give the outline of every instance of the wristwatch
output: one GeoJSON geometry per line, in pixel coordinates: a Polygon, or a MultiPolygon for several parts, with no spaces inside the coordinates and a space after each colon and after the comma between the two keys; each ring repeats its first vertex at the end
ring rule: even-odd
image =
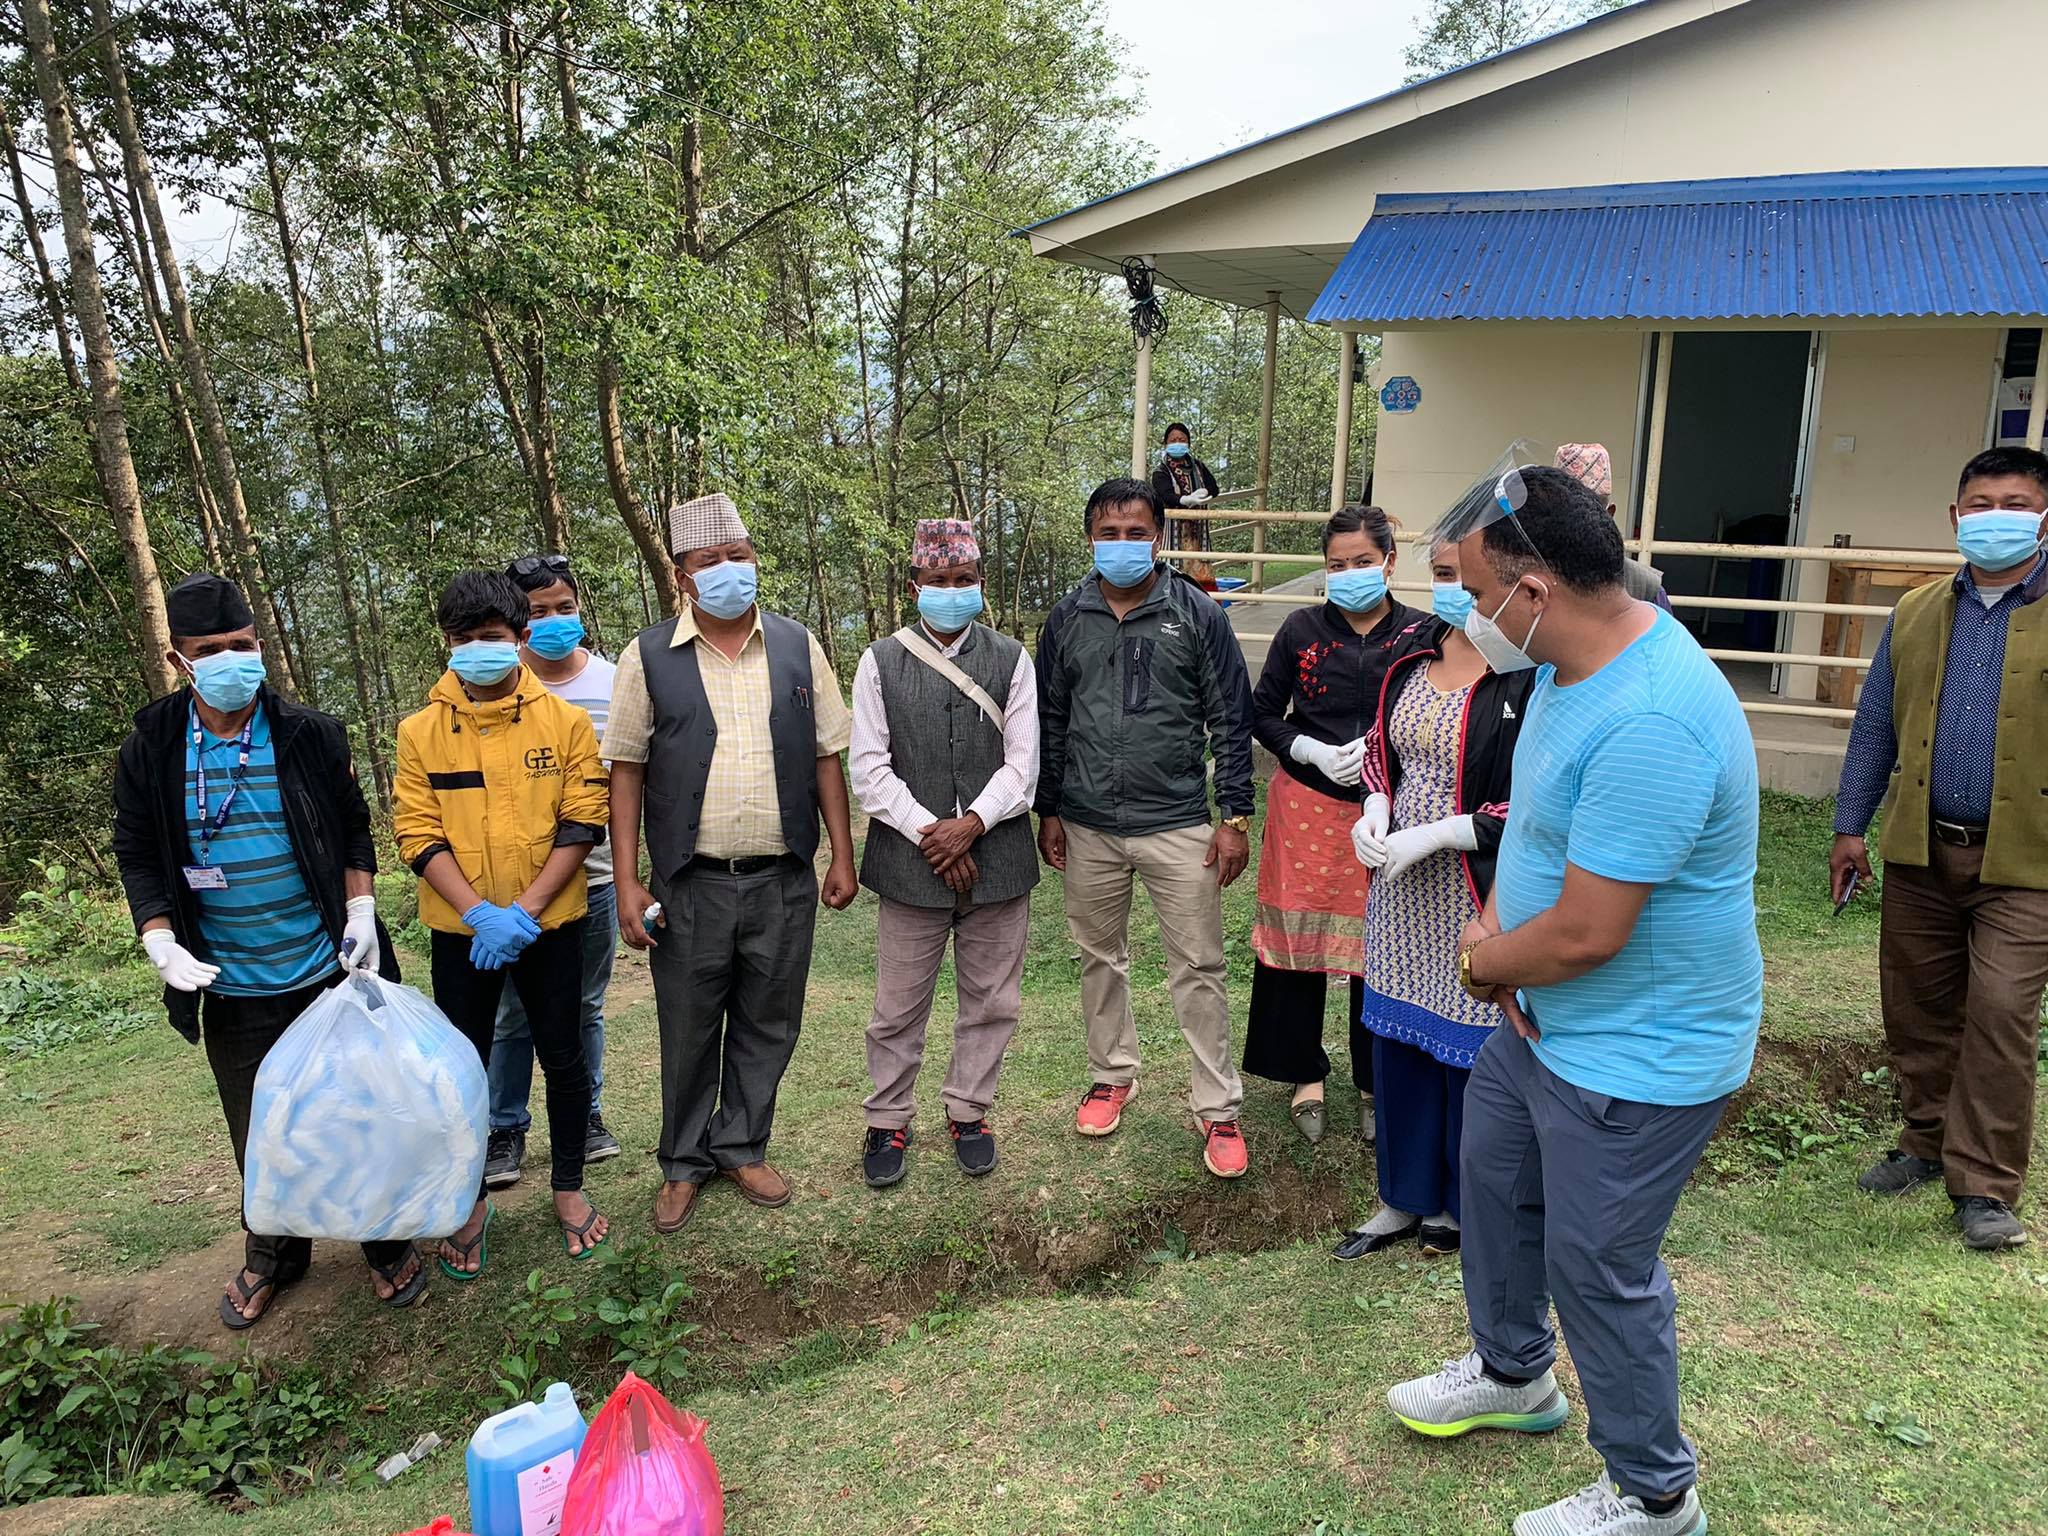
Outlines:
{"type": "Polygon", "coordinates": [[[1251,817],[1246,815],[1223,817],[1220,825],[1243,834],[1248,834],[1251,824],[1251,817]]]}
{"type": "Polygon", "coordinates": [[[1457,974],[1459,985],[1468,995],[1479,1001],[1491,1002],[1496,988],[1475,982],[1472,973],[1472,956],[1482,940],[1468,945],[1458,953],[1457,974]]]}

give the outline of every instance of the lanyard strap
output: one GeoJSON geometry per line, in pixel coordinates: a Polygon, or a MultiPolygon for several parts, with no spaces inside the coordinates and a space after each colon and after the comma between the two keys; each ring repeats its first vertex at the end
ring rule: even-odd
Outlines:
{"type": "Polygon", "coordinates": [[[239,737],[237,764],[231,776],[230,787],[219,808],[217,818],[209,824],[207,812],[208,796],[205,763],[204,734],[194,706],[190,712],[195,768],[195,806],[199,825],[200,861],[202,865],[210,864],[210,843],[227,822],[232,806],[242,787],[251,753],[254,712],[245,723],[239,737]]]}

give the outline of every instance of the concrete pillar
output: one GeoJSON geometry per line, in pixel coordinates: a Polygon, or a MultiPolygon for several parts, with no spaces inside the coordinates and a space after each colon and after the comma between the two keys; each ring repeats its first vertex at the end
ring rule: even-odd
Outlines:
{"type": "Polygon", "coordinates": [[[1136,339],[1136,350],[1130,471],[1132,478],[1147,479],[1149,461],[1149,401],[1152,354],[1152,342],[1150,336],[1140,335],[1136,339]]]}
{"type": "Polygon", "coordinates": [[[2042,450],[2044,433],[2044,420],[2048,420],[2048,318],[2042,321],[2041,344],[2038,351],[2032,398],[2027,422],[2026,446],[2037,451],[2042,450]]]}
{"type": "MultiPolygon", "coordinates": [[[[1266,319],[1257,467],[1256,510],[1261,513],[1270,510],[1272,443],[1276,392],[1278,337],[1280,306],[1278,291],[1267,290],[1266,319]]],[[[1252,530],[1252,551],[1264,554],[1266,547],[1266,523],[1254,522],[1252,530]]],[[[1252,590],[1263,590],[1265,583],[1265,564],[1261,562],[1254,565],[1250,581],[1252,590]]]]}
{"type": "Polygon", "coordinates": [[[1329,509],[1333,515],[1347,500],[1350,442],[1353,428],[1355,376],[1358,354],[1358,340],[1355,332],[1341,332],[1340,368],[1338,386],[1335,439],[1329,509]]]}
{"type": "Polygon", "coordinates": [[[1655,537],[1658,496],[1660,487],[1668,413],[1668,397],[1675,333],[1668,330],[1659,334],[1657,360],[1653,383],[1650,424],[1646,455],[1641,528],[1637,542],[1637,558],[1651,564],[1651,545],[1655,537]]]}

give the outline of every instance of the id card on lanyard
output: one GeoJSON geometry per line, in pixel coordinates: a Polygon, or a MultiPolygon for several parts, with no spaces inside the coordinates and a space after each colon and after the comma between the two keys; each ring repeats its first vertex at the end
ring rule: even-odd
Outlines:
{"type": "Polygon", "coordinates": [[[199,864],[184,866],[183,873],[189,889],[196,891],[224,890],[229,887],[225,871],[212,865],[210,846],[213,839],[225,825],[243,784],[251,753],[254,712],[245,723],[238,741],[237,762],[227,791],[214,818],[209,821],[208,810],[209,797],[205,763],[204,735],[195,706],[190,713],[195,771],[194,802],[198,827],[199,864]]]}

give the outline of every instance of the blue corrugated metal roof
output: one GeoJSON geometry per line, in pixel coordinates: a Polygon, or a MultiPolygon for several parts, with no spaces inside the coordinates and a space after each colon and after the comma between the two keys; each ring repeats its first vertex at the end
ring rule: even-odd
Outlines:
{"type": "Polygon", "coordinates": [[[1522,191],[1381,195],[1368,222],[1309,313],[1312,322],[1384,326],[1453,320],[1662,321],[2018,316],[2048,314],[2048,168],[1886,171],[1522,191]]]}

